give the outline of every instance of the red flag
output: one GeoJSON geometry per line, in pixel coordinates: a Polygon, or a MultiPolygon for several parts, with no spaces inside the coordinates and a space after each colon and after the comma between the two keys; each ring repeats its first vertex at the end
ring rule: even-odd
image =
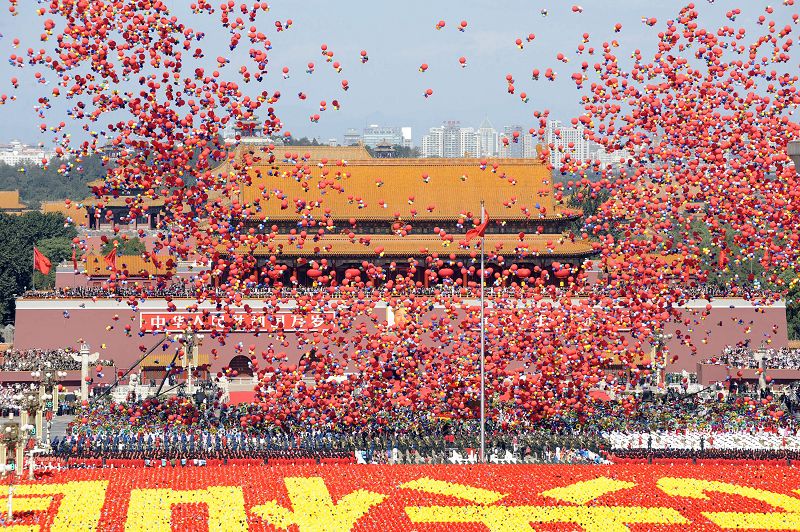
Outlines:
{"type": "Polygon", "coordinates": [[[51,267],[51,263],[49,259],[44,255],[34,246],[34,269],[39,271],[45,275],[49,274],[51,267]]]}
{"type": "Polygon", "coordinates": [[[73,246],[72,257],[73,266],[74,268],[74,272],[77,273],[78,271],[78,267],[76,254],[76,250],[73,246]]]}
{"type": "Polygon", "coordinates": [[[484,237],[487,226],[488,226],[489,220],[488,212],[484,211],[484,220],[479,225],[474,228],[469,230],[466,234],[465,240],[467,243],[476,238],[480,237],[480,238],[484,237]]]}
{"type": "Polygon", "coordinates": [[[104,257],[105,263],[110,267],[113,269],[116,269],[116,246],[109,254],[104,257]]]}

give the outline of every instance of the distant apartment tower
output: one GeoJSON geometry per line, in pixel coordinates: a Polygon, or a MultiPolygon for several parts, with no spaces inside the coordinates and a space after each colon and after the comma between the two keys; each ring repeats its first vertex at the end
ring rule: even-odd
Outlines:
{"type": "Polygon", "coordinates": [[[479,156],[479,147],[478,136],[474,128],[470,127],[460,129],[460,157],[475,158],[479,156]]]}
{"type": "Polygon", "coordinates": [[[443,127],[433,127],[429,129],[428,134],[424,135],[422,139],[421,151],[423,157],[443,157],[443,145],[442,141],[443,137],[443,127]]]}
{"type": "Polygon", "coordinates": [[[550,161],[555,169],[561,169],[566,156],[575,161],[582,162],[590,160],[590,142],[584,137],[585,129],[580,125],[576,127],[566,126],[559,121],[554,120],[549,122],[546,131],[546,141],[550,151],[550,161]]]}
{"type": "Polygon", "coordinates": [[[605,148],[598,145],[595,150],[590,152],[589,160],[593,162],[598,162],[602,168],[615,167],[623,166],[631,157],[629,153],[625,150],[618,150],[610,152],[607,152],[605,148]]]}
{"type": "Polygon", "coordinates": [[[405,126],[400,128],[401,130],[402,140],[401,145],[406,148],[413,148],[412,127],[405,126]]]}
{"type": "Polygon", "coordinates": [[[350,128],[344,133],[343,140],[343,145],[346,146],[360,145],[362,142],[362,135],[355,128],[350,128]]]}
{"type": "Polygon", "coordinates": [[[477,142],[477,152],[479,157],[495,157],[498,155],[499,147],[499,137],[498,132],[486,118],[478,129],[476,134],[477,142]]]}
{"type": "Polygon", "coordinates": [[[454,158],[461,157],[461,133],[460,122],[456,121],[445,121],[442,126],[442,157],[449,158],[454,158]]]}
{"type": "Polygon", "coordinates": [[[535,158],[537,155],[536,148],[536,144],[531,134],[520,125],[510,125],[504,127],[500,138],[499,149],[499,156],[506,158],[535,158]],[[502,139],[508,139],[507,143],[502,139]],[[519,134],[515,137],[515,133],[519,134]]]}
{"type": "Polygon", "coordinates": [[[498,153],[499,134],[486,119],[477,130],[472,127],[462,127],[459,121],[445,121],[441,126],[430,128],[428,134],[423,136],[421,150],[423,157],[461,158],[490,157],[496,157],[498,153]]]}

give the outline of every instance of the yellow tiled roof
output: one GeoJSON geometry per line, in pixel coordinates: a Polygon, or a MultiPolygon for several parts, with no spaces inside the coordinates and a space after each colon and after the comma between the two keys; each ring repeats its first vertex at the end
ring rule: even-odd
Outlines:
{"type": "Polygon", "coordinates": [[[85,226],[88,222],[88,216],[86,210],[82,208],[78,208],[74,202],[67,206],[63,200],[61,201],[54,201],[42,202],[41,207],[41,213],[62,213],[66,218],[71,218],[74,224],[78,226],[85,226]]]}
{"type": "MultiPolygon", "coordinates": [[[[152,353],[144,358],[140,364],[141,367],[158,368],[162,368],[167,366],[173,360],[174,352],[166,353],[162,352],[160,353],[152,353]]],[[[207,353],[198,353],[195,361],[198,366],[205,366],[210,365],[210,355],[207,353]]],[[[182,366],[184,362],[183,357],[179,355],[178,357],[175,357],[175,366],[182,366]]]]}
{"type": "MultiPolygon", "coordinates": [[[[142,277],[172,275],[176,268],[176,260],[168,255],[157,255],[154,262],[152,258],[147,260],[141,256],[137,255],[120,255],[116,257],[116,268],[129,277],[142,277]]],[[[103,255],[92,255],[85,257],[87,275],[91,277],[108,277],[112,272],[105,260],[103,255]]]]}
{"type": "Polygon", "coordinates": [[[372,159],[365,161],[348,161],[346,165],[329,161],[324,167],[303,160],[296,164],[282,160],[274,166],[257,163],[251,167],[252,185],[244,187],[241,200],[246,206],[258,202],[260,209],[250,216],[272,220],[296,220],[305,215],[321,220],[328,214],[336,219],[391,220],[398,217],[404,220],[455,220],[467,214],[477,218],[480,213],[480,201],[484,200],[490,217],[501,220],[551,219],[581,215],[578,209],[561,209],[554,200],[550,173],[544,165],[533,159],[491,159],[487,168],[482,170],[478,159],[372,159]],[[496,171],[492,171],[492,164],[497,164],[496,171]]]}
{"type": "Polygon", "coordinates": [[[20,195],[18,190],[11,190],[7,191],[0,191],[0,211],[5,210],[19,210],[24,209],[28,206],[20,202],[20,195]]]}
{"type": "MultiPolygon", "coordinates": [[[[453,243],[446,243],[437,237],[412,235],[404,237],[392,235],[355,235],[353,239],[343,235],[326,235],[315,241],[311,236],[302,241],[299,236],[294,238],[287,235],[279,235],[272,242],[259,244],[253,249],[245,245],[234,250],[238,254],[252,254],[260,256],[279,255],[295,257],[326,256],[376,256],[382,253],[384,256],[407,257],[434,254],[445,255],[468,256],[480,250],[473,239],[472,246],[465,248],[459,244],[464,241],[464,235],[454,235],[453,243]]],[[[556,257],[573,256],[588,256],[594,252],[591,242],[578,240],[574,242],[560,235],[526,235],[522,242],[517,235],[501,234],[486,234],[485,251],[508,256],[524,255],[533,257],[540,256],[556,257]]],[[[224,247],[219,247],[220,252],[231,252],[224,247]]]]}

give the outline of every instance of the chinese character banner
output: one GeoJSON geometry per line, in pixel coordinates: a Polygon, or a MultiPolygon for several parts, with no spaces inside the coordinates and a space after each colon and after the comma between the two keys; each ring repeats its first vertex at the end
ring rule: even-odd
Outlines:
{"type": "Polygon", "coordinates": [[[143,332],[181,332],[189,328],[193,330],[205,332],[214,331],[267,331],[278,330],[304,332],[311,332],[325,329],[330,323],[334,317],[334,313],[315,313],[303,314],[287,312],[277,312],[272,314],[239,312],[231,314],[214,312],[210,313],[194,312],[142,312],[140,316],[140,327],[143,332]]]}

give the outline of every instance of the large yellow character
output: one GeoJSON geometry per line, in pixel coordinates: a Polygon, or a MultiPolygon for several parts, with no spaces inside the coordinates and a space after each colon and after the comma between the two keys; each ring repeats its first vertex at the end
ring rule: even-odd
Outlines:
{"type": "Polygon", "coordinates": [[[208,505],[208,530],[232,532],[246,532],[248,528],[243,492],[240,486],[218,486],[200,490],[146,489],[136,489],[132,491],[125,528],[126,532],[171,532],[172,506],[179,504],[198,503],[208,505]]]}
{"type": "Polygon", "coordinates": [[[289,510],[272,501],[260,506],[252,507],[251,512],[264,518],[267,522],[280,529],[286,529],[295,524],[300,532],[325,532],[350,530],[360,518],[367,514],[372,507],[381,503],[386,499],[385,495],[364,490],[358,490],[344,496],[334,503],[323,479],[318,477],[289,477],[284,480],[293,510],[289,510]]]}
{"type": "Polygon", "coordinates": [[[546,491],[541,495],[561,501],[575,504],[570,506],[506,506],[494,504],[504,498],[505,494],[472,487],[424,478],[404,484],[401,488],[451,496],[478,503],[478,505],[452,506],[406,507],[405,511],[412,523],[481,523],[493,532],[508,532],[532,529],[531,523],[575,523],[588,532],[628,532],[628,524],[684,524],[689,522],[675,510],[670,508],[656,507],[584,506],[589,502],[605,494],[634,487],[634,484],[602,477],[546,491]]]}
{"type": "MultiPolygon", "coordinates": [[[[704,512],[703,515],[723,529],[796,530],[800,530],[800,499],[787,495],[750,487],[715,481],[687,478],[675,478],[667,477],[659,480],[656,485],[668,495],[698,499],[709,499],[705,492],[712,492],[736,495],[760,501],[785,511],[783,512],[757,513],[729,512],[704,512]]],[[[800,494],[800,489],[794,491],[800,494]]]]}
{"type": "MultiPolygon", "coordinates": [[[[13,510],[16,516],[17,512],[31,512],[48,511],[55,500],[56,496],[60,495],[61,499],[50,528],[51,532],[70,532],[80,530],[96,530],[99,524],[102,508],[104,504],[106,491],[108,485],[108,481],[88,481],[82,482],[76,481],[62,484],[53,484],[19,485],[15,486],[12,501],[13,510]]],[[[13,532],[32,532],[40,530],[41,526],[11,525],[1,530],[13,532]]],[[[0,509],[5,510],[7,506],[7,496],[0,498],[0,509]]]]}

